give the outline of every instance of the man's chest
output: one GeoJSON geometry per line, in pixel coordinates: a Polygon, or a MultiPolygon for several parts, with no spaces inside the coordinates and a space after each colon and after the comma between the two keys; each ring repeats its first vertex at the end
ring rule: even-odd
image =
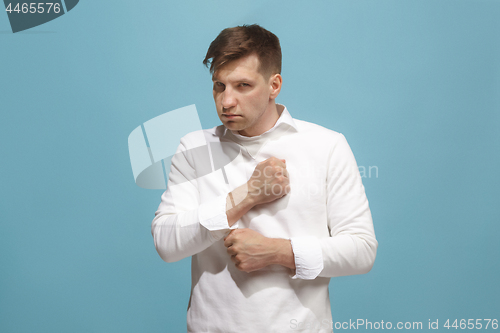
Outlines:
{"type": "MultiPolygon", "coordinates": [[[[310,232],[312,224],[317,225],[323,231],[326,217],[326,188],[328,161],[328,153],[312,147],[299,140],[281,140],[268,143],[258,149],[249,152],[244,145],[240,146],[240,150],[237,156],[223,167],[208,175],[197,179],[201,202],[207,201],[216,196],[223,195],[244,184],[252,186],[248,181],[254,172],[257,164],[271,157],[275,157],[286,160],[286,166],[289,176],[291,191],[283,197],[270,203],[257,206],[247,213],[242,220],[243,227],[249,227],[253,229],[263,231],[266,236],[284,236],[284,234],[295,234],[299,232],[310,232]]],[[[268,189],[270,191],[280,191],[281,189],[277,187],[268,189]]],[[[264,170],[263,172],[272,172],[272,170],[264,170]]]]}

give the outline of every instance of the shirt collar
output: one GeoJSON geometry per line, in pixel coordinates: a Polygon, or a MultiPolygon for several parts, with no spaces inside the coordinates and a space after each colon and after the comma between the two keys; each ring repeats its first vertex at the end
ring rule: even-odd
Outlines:
{"type": "MultiPolygon", "coordinates": [[[[287,130],[291,130],[297,133],[298,128],[289,112],[285,106],[281,104],[276,104],[278,111],[280,115],[277,121],[272,128],[265,132],[260,135],[251,137],[241,135],[236,131],[232,131],[225,128],[224,136],[227,136],[230,132],[231,136],[240,139],[243,141],[253,141],[263,137],[275,136],[269,134],[273,132],[278,128],[283,127],[291,127],[287,130]]],[[[281,133],[283,131],[277,131],[281,133]]]]}
{"type": "Polygon", "coordinates": [[[231,131],[224,127],[224,137],[239,144],[245,148],[250,155],[254,158],[258,152],[268,141],[277,139],[284,135],[295,133],[299,130],[293,119],[285,106],[277,103],[278,112],[281,112],[279,118],[273,127],[260,135],[249,137],[240,135],[237,131],[231,131]]]}

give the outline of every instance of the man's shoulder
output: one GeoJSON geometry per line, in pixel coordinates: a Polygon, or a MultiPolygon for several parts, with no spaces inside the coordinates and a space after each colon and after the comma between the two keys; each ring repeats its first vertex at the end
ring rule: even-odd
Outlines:
{"type": "Polygon", "coordinates": [[[302,133],[309,136],[314,137],[318,137],[322,139],[328,138],[334,140],[339,140],[344,138],[343,134],[339,132],[333,130],[317,124],[299,119],[293,118],[293,120],[297,127],[299,133],[302,133]]]}
{"type": "Polygon", "coordinates": [[[220,125],[212,128],[208,129],[199,130],[188,133],[181,138],[181,142],[186,148],[190,148],[205,145],[209,142],[220,141],[220,137],[224,134],[224,126],[220,125]]]}

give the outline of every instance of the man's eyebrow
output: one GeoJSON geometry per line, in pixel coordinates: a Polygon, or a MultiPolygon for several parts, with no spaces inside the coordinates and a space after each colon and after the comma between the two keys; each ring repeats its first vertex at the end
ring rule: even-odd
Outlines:
{"type": "Polygon", "coordinates": [[[243,78],[237,80],[237,82],[254,82],[254,80],[247,78],[243,77],[243,78]]]}
{"type": "MultiPolygon", "coordinates": [[[[246,82],[253,83],[255,80],[245,77],[232,81],[235,82],[239,83],[246,82]]],[[[215,82],[219,81],[219,78],[214,75],[212,77],[212,81],[215,82]]]]}

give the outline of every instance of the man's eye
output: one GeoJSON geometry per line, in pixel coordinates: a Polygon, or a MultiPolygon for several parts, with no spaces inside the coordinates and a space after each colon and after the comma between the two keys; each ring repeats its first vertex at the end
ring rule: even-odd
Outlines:
{"type": "Polygon", "coordinates": [[[214,90],[221,91],[219,90],[224,90],[225,86],[223,83],[219,82],[214,82],[214,90]]]}
{"type": "Polygon", "coordinates": [[[248,87],[251,86],[247,83],[240,83],[240,86],[244,87],[248,87]]]}

